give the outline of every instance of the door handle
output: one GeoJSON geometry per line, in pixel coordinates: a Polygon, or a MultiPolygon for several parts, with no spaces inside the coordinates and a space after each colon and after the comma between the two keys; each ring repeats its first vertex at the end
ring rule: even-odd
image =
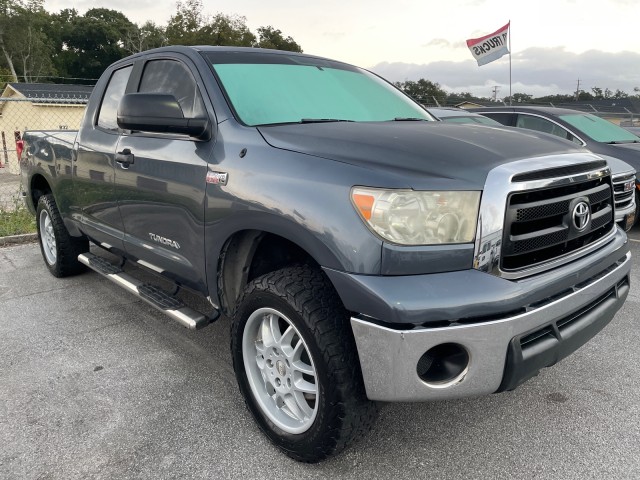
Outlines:
{"type": "Polygon", "coordinates": [[[134,163],[134,155],[129,148],[126,148],[122,151],[116,153],[115,158],[116,162],[120,164],[123,168],[127,168],[130,165],[134,163]]]}

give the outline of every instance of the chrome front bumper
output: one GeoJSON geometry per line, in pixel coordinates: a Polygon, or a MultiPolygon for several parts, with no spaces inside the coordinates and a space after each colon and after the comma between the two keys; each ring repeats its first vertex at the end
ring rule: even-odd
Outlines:
{"type": "Polygon", "coordinates": [[[402,330],[392,329],[369,322],[361,318],[350,318],[357,346],[368,399],[383,401],[422,401],[466,397],[493,393],[499,390],[503,379],[509,344],[514,338],[571,316],[587,307],[597,299],[609,294],[614,300],[603,314],[609,320],[622,305],[628,292],[628,288],[618,288],[629,276],[631,265],[631,256],[628,252],[617,263],[585,284],[576,285],[565,295],[541,306],[531,307],[525,313],[493,321],[456,326],[402,330]],[[463,346],[469,354],[468,368],[456,381],[437,385],[425,383],[417,374],[417,365],[420,358],[430,348],[445,343],[454,343],[463,346]]]}
{"type": "Polygon", "coordinates": [[[633,225],[635,218],[635,212],[636,210],[635,197],[634,200],[630,205],[625,208],[621,209],[615,209],[615,213],[614,220],[623,230],[628,231],[633,225]],[[628,220],[629,216],[633,217],[630,221],[628,220]]]}

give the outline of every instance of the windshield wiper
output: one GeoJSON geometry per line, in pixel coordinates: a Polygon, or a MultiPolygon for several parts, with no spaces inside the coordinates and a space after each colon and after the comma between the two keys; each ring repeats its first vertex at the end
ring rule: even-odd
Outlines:
{"type": "Polygon", "coordinates": [[[340,119],[326,118],[303,118],[298,122],[303,124],[308,123],[320,123],[341,122],[353,122],[353,120],[340,119]]]}
{"type": "Polygon", "coordinates": [[[430,120],[422,118],[414,117],[397,117],[393,119],[395,120],[393,121],[430,121],[430,120]]]}
{"type": "Polygon", "coordinates": [[[622,141],[612,141],[606,142],[609,144],[621,144],[636,143],[640,143],[640,140],[626,140],[622,141]]]}

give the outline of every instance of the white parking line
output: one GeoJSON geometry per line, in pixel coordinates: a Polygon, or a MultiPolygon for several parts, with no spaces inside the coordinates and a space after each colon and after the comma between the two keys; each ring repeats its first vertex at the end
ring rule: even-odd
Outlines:
{"type": "Polygon", "coordinates": [[[635,239],[629,238],[630,241],[640,243],[640,239],[635,239]]]}

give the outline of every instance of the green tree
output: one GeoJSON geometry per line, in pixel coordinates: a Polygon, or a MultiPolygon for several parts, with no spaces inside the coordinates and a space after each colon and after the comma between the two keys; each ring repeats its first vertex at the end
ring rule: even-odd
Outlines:
{"type": "Polygon", "coordinates": [[[256,40],[255,35],[251,32],[246,24],[246,18],[242,16],[228,15],[219,13],[214,16],[207,26],[205,26],[204,31],[213,40],[207,44],[214,45],[247,46],[246,47],[252,46],[256,40]]]}
{"type": "Polygon", "coordinates": [[[42,76],[51,75],[55,70],[51,59],[52,53],[51,43],[45,32],[50,16],[43,8],[43,0],[31,0],[27,1],[13,0],[2,0],[0,4],[0,48],[3,58],[1,64],[9,70],[13,81],[20,79],[26,82],[36,81],[42,76]]]}
{"type": "Polygon", "coordinates": [[[567,103],[575,101],[575,96],[572,94],[556,94],[550,95],[540,97],[536,97],[533,101],[535,103],[547,103],[556,104],[567,103]]]}
{"type": "Polygon", "coordinates": [[[169,44],[186,45],[217,45],[252,46],[256,41],[255,35],[251,32],[246,24],[246,18],[241,16],[227,15],[219,13],[213,16],[203,13],[202,0],[186,0],[177,2],[177,9],[175,14],[171,16],[166,28],[166,36],[169,44]]]}
{"type": "Polygon", "coordinates": [[[0,67],[0,91],[4,91],[6,87],[8,82],[12,80],[12,75],[9,69],[2,67],[0,67]]]}
{"type": "Polygon", "coordinates": [[[395,82],[395,86],[419,103],[424,104],[435,104],[433,103],[445,104],[448,96],[447,92],[441,88],[439,84],[425,79],[420,79],[416,81],[395,82]]]}
{"type": "Polygon", "coordinates": [[[594,96],[590,93],[583,90],[579,90],[578,95],[577,101],[586,101],[593,100],[594,98],[594,96]]]}
{"type": "Polygon", "coordinates": [[[603,92],[602,88],[598,87],[594,87],[591,89],[593,93],[594,99],[599,100],[604,98],[603,92]]]}
{"type": "Polygon", "coordinates": [[[613,92],[612,98],[617,99],[628,98],[629,96],[627,93],[618,89],[617,88],[614,94],[613,92]]]}
{"type": "Polygon", "coordinates": [[[268,25],[267,27],[260,27],[257,29],[258,35],[258,40],[254,46],[260,48],[265,48],[298,52],[302,52],[300,45],[296,43],[292,37],[288,36],[285,38],[280,30],[268,25]]]}
{"type": "Polygon", "coordinates": [[[61,11],[55,20],[60,29],[60,37],[61,43],[57,45],[56,59],[60,71],[64,72],[65,76],[88,79],[97,79],[108,65],[128,55],[124,47],[126,38],[136,27],[125,15],[118,11],[102,8],[95,8],[87,11],[85,15],[81,16],[74,9],[61,11]]]}
{"type": "Polygon", "coordinates": [[[469,102],[482,102],[490,100],[485,97],[480,97],[476,96],[469,92],[452,92],[447,96],[446,103],[449,105],[453,105],[461,103],[466,101],[469,102]]]}
{"type": "Polygon", "coordinates": [[[171,16],[165,30],[167,38],[170,44],[180,44],[184,45],[191,44],[205,44],[201,41],[201,29],[208,23],[208,19],[203,13],[203,6],[201,0],[187,0],[183,2],[179,0],[176,5],[177,12],[171,16]]]}
{"type": "Polygon", "coordinates": [[[127,33],[124,40],[124,48],[128,53],[132,54],[167,45],[168,42],[164,28],[155,24],[154,22],[148,21],[141,26],[136,26],[127,33]]]}
{"type": "MultiPolygon", "coordinates": [[[[526,104],[531,103],[533,99],[533,95],[522,93],[517,93],[513,94],[513,99],[511,103],[516,104],[526,104]]],[[[509,103],[511,99],[507,95],[503,100],[504,102],[509,103]]]]}

